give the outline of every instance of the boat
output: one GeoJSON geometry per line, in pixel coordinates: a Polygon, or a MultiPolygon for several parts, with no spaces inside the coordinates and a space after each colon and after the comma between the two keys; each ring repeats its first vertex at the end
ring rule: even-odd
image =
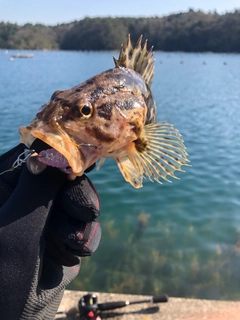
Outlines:
{"type": "Polygon", "coordinates": [[[10,60],[12,60],[18,58],[27,58],[27,59],[35,57],[34,56],[34,54],[14,54],[16,55],[12,55],[10,58],[10,60]]]}

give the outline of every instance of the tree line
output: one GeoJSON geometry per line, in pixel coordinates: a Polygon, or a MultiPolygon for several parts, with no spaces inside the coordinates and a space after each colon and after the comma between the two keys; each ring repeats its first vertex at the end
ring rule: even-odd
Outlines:
{"type": "Polygon", "coordinates": [[[127,34],[131,33],[131,37],[134,43],[142,33],[145,39],[149,39],[149,45],[154,45],[154,50],[171,51],[200,52],[208,51],[215,52],[240,52],[240,9],[220,15],[217,12],[207,13],[190,9],[188,12],[179,13],[161,17],[138,18],[130,17],[122,17],[86,18],[66,24],[59,24],[55,26],[48,26],[40,24],[33,25],[29,23],[22,26],[6,22],[0,22],[0,48],[16,49],[79,50],[118,50],[121,43],[125,43],[127,34]]]}

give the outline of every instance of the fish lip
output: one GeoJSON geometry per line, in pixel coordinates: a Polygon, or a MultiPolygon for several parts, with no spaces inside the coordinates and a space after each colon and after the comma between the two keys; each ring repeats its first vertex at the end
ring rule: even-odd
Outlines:
{"type": "Polygon", "coordinates": [[[29,148],[35,139],[39,139],[44,142],[51,147],[56,150],[66,158],[74,174],[78,175],[82,175],[85,169],[84,165],[86,161],[85,157],[71,137],[63,131],[55,133],[51,129],[53,128],[48,128],[45,126],[34,128],[36,127],[28,126],[27,127],[21,126],[19,130],[21,137],[21,142],[25,144],[29,148]]]}

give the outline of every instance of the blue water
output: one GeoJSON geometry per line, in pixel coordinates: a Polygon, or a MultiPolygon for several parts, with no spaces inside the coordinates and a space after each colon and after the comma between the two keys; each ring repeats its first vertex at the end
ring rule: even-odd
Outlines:
{"type": "MultiPolygon", "coordinates": [[[[158,120],[171,122],[182,134],[188,151],[192,166],[185,168],[186,173],[176,173],[180,179],[160,185],[146,180],[142,189],[136,190],[125,182],[113,160],[107,160],[99,172],[93,171],[89,175],[99,192],[101,204],[101,215],[100,220],[103,231],[102,241],[96,253],[90,258],[83,258],[81,272],[70,288],[93,291],[106,291],[151,294],[167,293],[174,296],[240,300],[240,165],[240,55],[228,54],[192,54],[155,52],[156,62],[155,74],[152,90],[158,106],[158,120]]],[[[17,51],[6,52],[2,50],[0,54],[0,154],[19,143],[18,127],[29,123],[40,106],[47,101],[55,90],[69,88],[104,70],[113,67],[112,55],[118,55],[114,52],[49,52],[35,51],[33,59],[16,59],[12,61],[8,58],[17,51]]]]}

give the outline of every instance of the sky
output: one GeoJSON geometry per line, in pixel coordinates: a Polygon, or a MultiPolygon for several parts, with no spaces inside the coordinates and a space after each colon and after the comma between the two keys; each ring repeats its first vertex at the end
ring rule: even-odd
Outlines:
{"type": "Polygon", "coordinates": [[[75,20],[80,20],[87,16],[90,17],[109,16],[113,17],[120,16],[144,17],[155,16],[159,16],[159,17],[173,13],[184,12],[188,11],[189,9],[200,10],[207,12],[216,10],[219,14],[235,10],[234,9],[240,9],[240,0],[154,0],[82,0],[0,0],[0,21],[15,23],[22,25],[26,23],[31,23],[33,24],[40,23],[48,25],[53,25],[71,22],[75,20]]]}

